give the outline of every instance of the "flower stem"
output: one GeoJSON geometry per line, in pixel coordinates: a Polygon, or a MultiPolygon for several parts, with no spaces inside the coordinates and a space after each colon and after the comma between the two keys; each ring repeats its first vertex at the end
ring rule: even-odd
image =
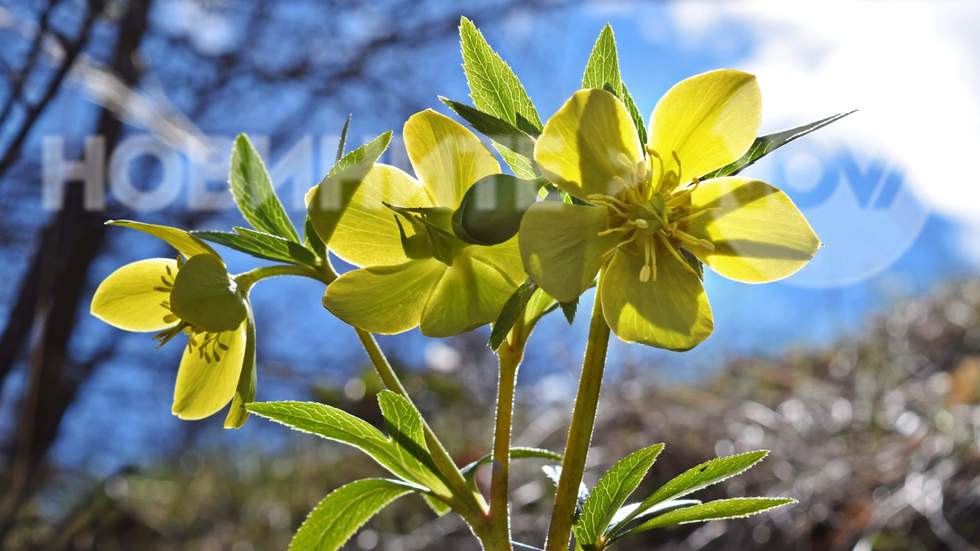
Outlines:
{"type": "Polygon", "coordinates": [[[256,268],[233,277],[241,290],[246,293],[257,282],[267,278],[281,276],[291,275],[305,277],[328,283],[333,280],[324,279],[327,275],[310,266],[282,264],[256,268]]]}
{"type": "Polygon", "coordinates": [[[520,318],[515,325],[507,342],[503,343],[498,350],[499,372],[494,435],[489,517],[491,528],[501,549],[512,549],[510,542],[510,522],[508,504],[510,453],[513,410],[517,375],[524,353],[527,336],[524,331],[523,322],[520,318]]]}
{"type": "Polygon", "coordinates": [[[545,551],[567,551],[577,499],[592,435],[598,404],[610,332],[602,313],[601,303],[596,292],[588,340],[583,361],[583,366],[563,456],[561,474],[556,493],[545,551]]]}

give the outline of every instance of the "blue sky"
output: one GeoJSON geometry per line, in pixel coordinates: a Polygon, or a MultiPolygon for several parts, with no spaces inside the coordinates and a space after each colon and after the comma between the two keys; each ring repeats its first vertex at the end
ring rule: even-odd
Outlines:
{"type": "MultiPolygon", "coordinates": [[[[649,113],[660,96],[677,80],[716,67],[734,67],[757,71],[764,95],[764,131],[774,131],[854,108],[862,110],[809,140],[791,145],[747,172],[785,189],[808,215],[826,245],[813,264],[785,282],[762,286],[739,285],[709,273],[705,280],[715,314],[715,336],[691,353],[675,354],[614,342],[610,355],[611,372],[624,362],[653,366],[658,378],[681,379],[707,374],[725,358],[746,353],[775,354],[790,348],[822,345],[832,338],[858,334],[872,316],[902,298],[921,294],[947,281],[977,274],[976,258],[963,241],[979,219],[973,207],[938,199],[907,151],[919,143],[906,135],[933,129],[882,127],[883,116],[867,88],[853,78],[834,78],[839,51],[833,38],[801,35],[783,57],[774,56],[771,36],[784,38],[799,23],[792,17],[757,18],[751,8],[713,8],[717,4],[696,3],[681,7],[671,4],[596,3],[547,15],[516,16],[487,31],[488,38],[519,75],[545,119],[576,89],[593,42],[603,23],[612,22],[619,45],[622,73],[643,114],[649,113]],[[799,93],[800,81],[822,92],[818,101],[799,93]],[[809,84],[799,73],[809,67],[816,77],[809,84]]],[[[147,336],[125,334],[88,322],[87,335],[116,335],[132,355],[103,366],[66,423],[67,438],[58,450],[62,461],[75,461],[98,445],[99,435],[86,434],[86,423],[121,410],[132,412],[132,422],[119,425],[120,444],[103,451],[101,460],[113,465],[144,445],[159,446],[157,431],[170,431],[178,422],[168,414],[178,351],[177,345],[152,354],[147,336]],[[149,365],[134,370],[134,358],[149,365]]],[[[253,296],[258,319],[260,360],[259,399],[295,397],[295,385],[277,375],[277,365],[290,363],[306,380],[338,383],[362,366],[363,356],[349,329],[320,308],[320,288],[312,282],[280,279],[260,284],[253,296]]],[[[523,373],[522,384],[553,374],[566,383],[573,381],[584,342],[591,294],[585,295],[577,322],[570,328],[558,314],[544,320],[537,331],[523,373]]],[[[445,76],[428,80],[419,91],[425,104],[438,108],[436,95],[467,99],[457,46],[448,41],[426,64],[445,68],[445,76]]],[[[380,340],[391,354],[422,368],[434,342],[412,332],[380,340]]],[[[141,236],[127,236],[115,259],[105,259],[96,268],[104,276],[121,263],[161,252],[141,236]]],[[[369,137],[387,128],[400,129],[401,121],[380,121],[355,114],[355,137],[369,137]]],[[[260,123],[247,116],[237,130],[262,133],[260,123]]],[[[236,253],[227,255],[233,268],[245,269],[250,263],[236,253]]],[[[63,106],[77,120],[85,110],[63,106]]],[[[899,10],[897,23],[916,18],[899,10]]],[[[839,39],[853,48],[861,46],[845,36],[839,39]]],[[[207,421],[209,430],[220,426],[220,419],[207,421]]],[[[839,74],[853,76],[846,62],[839,74]]],[[[220,48],[220,36],[205,39],[220,48]]],[[[62,119],[46,122],[51,128],[64,123],[62,119]]],[[[273,151],[288,149],[288,144],[274,144],[273,151]]],[[[238,224],[234,212],[224,218],[238,224]]]]}

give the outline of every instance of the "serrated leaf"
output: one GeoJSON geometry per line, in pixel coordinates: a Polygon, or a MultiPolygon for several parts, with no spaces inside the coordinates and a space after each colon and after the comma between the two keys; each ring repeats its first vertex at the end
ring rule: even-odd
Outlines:
{"type": "Polygon", "coordinates": [[[616,513],[638,486],[664,448],[664,444],[657,444],[633,452],[614,464],[600,479],[590,493],[576,522],[573,527],[576,541],[586,549],[596,548],[616,513]]]}
{"type": "Polygon", "coordinates": [[[345,153],[346,144],[349,130],[352,118],[352,114],[348,113],[341,131],[335,156],[335,163],[339,162],[343,157],[345,153]]]}
{"type": "Polygon", "coordinates": [[[387,131],[366,144],[346,154],[331,169],[327,175],[308,196],[308,217],[321,241],[329,247],[330,240],[343,213],[363,180],[374,164],[387,148],[391,138],[391,132],[387,131]]]}
{"type": "Polygon", "coordinates": [[[633,534],[654,529],[695,522],[704,522],[714,520],[744,518],[796,502],[795,500],[787,498],[733,498],[718,500],[674,510],[658,516],[641,524],[628,533],[633,534]]]}
{"type": "Polygon", "coordinates": [[[447,514],[452,510],[451,507],[444,502],[436,498],[430,494],[422,494],[422,499],[430,509],[437,517],[441,517],[447,514]]]}
{"type": "Polygon", "coordinates": [[[641,143],[646,143],[646,128],[641,114],[621,77],[616,44],[614,34],[611,26],[607,24],[603,28],[593,47],[583,75],[582,88],[594,88],[601,89],[611,92],[623,101],[627,108],[634,123],[641,143]]]}
{"type": "MultiPolygon", "coordinates": [[[[509,453],[510,459],[533,458],[550,460],[560,462],[563,457],[559,453],[544,449],[529,447],[511,447],[509,453]]],[[[472,477],[480,466],[488,464],[492,462],[492,454],[488,453],[479,459],[470,463],[461,469],[461,472],[468,478],[472,477]]]]}
{"type": "Polygon", "coordinates": [[[464,16],[460,22],[460,39],[464,70],[474,104],[480,110],[504,120],[535,137],[540,134],[542,124],[535,108],[523,86],[513,71],[492,48],[474,24],[464,16]]]}
{"type": "Polygon", "coordinates": [[[680,498],[720,482],[744,472],[763,460],[768,454],[768,450],[758,450],[740,454],[712,459],[690,469],[666,483],[647,498],[642,501],[640,506],[629,516],[611,529],[611,533],[617,533],[634,518],[659,503],[680,498]]]}
{"type": "Polygon", "coordinates": [[[538,190],[547,183],[543,180],[526,180],[503,174],[494,174],[480,179],[468,189],[459,206],[452,216],[452,228],[458,238],[468,243],[488,246],[503,243],[517,234],[524,212],[537,201],[538,190]]]}
{"type": "Polygon", "coordinates": [[[133,229],[148,234],[164,241],[173,247],[182,255],[187,258],[200,254],[210,254],[219,256],[215,250],[188,231],[178,228],[127,220],[109,220],[105,224],[133,229]]]}
{"type": "Polygon", "coordinates": [[[298,243],[299,237],[272,185],[271,179],[264,163],[254,146],[245,134],[239,134],[234,142],[231,160],[230,186],[233,198],[245,219],[256,229],[298,243]]]}
{"type": "Polygon", "coordinates": [[[526,279],[514,292],[505,303],[493,325],[488,343],[490,349],[496,351],[504,341],[516,322],[524,312],[529,301],[538,287],[531,279],[526,279]]]}
{"type": "Polygon", "coordinates": [[[317,261],[316,255],[300,244],[266,233],[240,227],[235,227],[233,232],[209,231],[196,231],[191,234],[205,240],[231,248],[259,258],[297,264],[315,265],[317,261]]]}
{"type": "Polygon", "coordinates": [[[439,477],[425,440],[422,417],[413,404],[405,397],[388,390],[382,390],[377,396],[380,408],[387,425],[387,431],[397,453],[400,462],[404,469],[413,474],[413,480],[420,482],[437,493],[449,491],[439,477]]]}
{"type": "Polygon", "coordinates": [[[765,156],[777,149],[808,134],[820,129],[857,111],[853,111],[837,114],[808,124],[756,138],[746,153],[739,159],[725,166],[702,177],[702,180],[711,178],[735,175],[765,156]]]}
{"type": "MultiPolygon", "coordinates": [[[[682,499],[678,500],[671,500],[662,502],[654,506],[632,519],[631,523],[638,524],[653,517],[675,509],[701,504],[701,500],[691,499],[682,499]]],[[[641,504],[638,502],[621,507],[616,513],[610,521],[610,525],[617,525],[623,520],[630,516],[641,504]]]]}
{"type": "Polygon", "coordinates": [[[382,509],[397,498],[420,489],[404,482],[375,478],[360,480],[344,485],[327,495],[309,514],[293,537],[289,547],[289,551],[335,551],[341,548],[362,526],[382,509]]]}
{"type": "Polygon", "coordinates": [[[638,133],[641,144],[647,144],[647,135],[646,124],[640,111],[638,108],[625,83],[622,83],[622,98],[630,114],[638,133]]]}
{"type": "Polygon", "coordinates": [[[396,448],[393,441],[369,423],[342,410],[319,403],[288,401],[284,402],[259,402],[246,405],[246,409],[252,413],[295,429],[358,448],[396,476],[413,483],[424,485],[417,475],[403,464],[403,453],[396,448]]]}
{"type": "Polygon", "coordinates": [[[513,123],[465,104],[440,96],[440,100],[458,115],[471,124],[473,128],[492,140],[498,145],[502,145],[512,152],[529,160],[533,158],[535,139],[525,131],[517,127],[513,123]]]}

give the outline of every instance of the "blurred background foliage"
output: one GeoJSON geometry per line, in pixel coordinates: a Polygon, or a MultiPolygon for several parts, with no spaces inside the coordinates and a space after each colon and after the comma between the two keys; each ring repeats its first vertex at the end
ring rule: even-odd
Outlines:
{"type": "MultiPolygon", "coordinates": [[[[354,143],[400,124],[415,110],[437,106],[436,95],[467,99],[455,35],[460,15],[472,17],[520,76],[545,117],[577,86],[592,41],[607,19],[616,27],[625,78],[645,113],[671,83],[690,74],[752,58],[752,34],[733,19],[730,32],[692,44],[693,22],[720,12],[711,4],[538,0],[447,3],[433,0],[326,1],[166,0],[3,0],[0,8],[0,297],[0,549],[282,549],[308,510],[327,492],[347,481],[380,473],[368,460],[343,448],[252,419],[242,431],[221,431],[219,419],[182,424],[168,414],[178,346],[154,351],[148,338],[113,331],[86,315],[93,285],[124,261],[171,253],[143,238],[104,228],[106,218],[132,217],[196,229],[224,228],[240,222],[223,190],[230,137],[242,130],[266,138],[273,162],[309,135],[328,137],[312,145],[328,152],[347,112],[354,113],[354,143]],[[107,155],[134,135],[182,152],[179,201],[150,210],[110,195],[104,208],[87,208],[82,185],[67,185],[59,210],[41,207],[44,137],[61,137],[67,161],[82,158],[87,136],[103,136],[107,155]],[[187,208],[196,184],[215,202],[207,208],[187,208]]],[[[773,450],[765,464],[705,496],[787,495],[801,503],[748,521],[687,527],[622,542],[622,549],[974,550],[979,547],[980,279],[955,217],[897,209],[891,226],[871,225],[869,213],[821,212],[822,180],[812,190],[787,187],[828,243],[826,262],[781,285],[751,288],[706,277],[717,315],[717,335],[693,353],[678,356],[614,344],[587,479],[626,453],[661,440],[668,444],[645,487],[650,487],[711,456],[759,448],[773,450]],[[876,269],[853,268],[903,238],[905,249],[876,269]],[[872,250],[850,249],[867,240],[872,250]]],[[[259,333],[259,399],[320,399],[380,425],[374,394],[379,388],[350,332],[319,307],[319,288],[310,282],[275,280],[254,293],[259,333]]],[[[479,457],[489,448],[495,368],[484,330],[445,341],[423,340],[415,333],[382,339],[417,400],[462,465],[479,457]]],[[[586,329],[552,314],[539,327],[521,375],[514,444],[561,449],[586,329]]],[[[435,519],[419,499],[405,498],[383,512],[349,546],[353,549],[473,549],[464,528],[453,517],[435,519]]],[[[536,460],[520,460],[513,488],[516,540],[540,545],[552,491],[536,460]]],[[[852,152],[816,147],[812,156],[849,177],[855,193],[895,183],[878,169],[856,170],[852,152]]],[[[148,192],[167,178],[160,159],[136,158],[127,169],[135,189],[148,192]]],[[[296,218],[303,213],[297,198],[329,168],[329,155],[315,154],[317,165],[281,189],[296,218]]],[[[803,104],[783,128],[855,106],[848,103],[822,112],[803,104]]],[[[760,164],[756,173],[793,182],[791,166],[760,164]]],[[[779,75],[761,74],[768,107],[796,99],[774,98],[766,84],[779,75]]],[[[871,105],[863,109],[830,140],[847,138],[871,105]]],[[[820,49],[791,31],[783,40],[801,48],[820,49]]],[[[899,168],[896,181],[921,190],[936,182],[904,181],[899,168]]],[[[251,266],[238,254],[227,259],[235,270],[251,266]]],[[[924,33],[930,21],[912,18],[924,33]]],[[[404,156],[396,143],[390,162],[404,156]]]]}

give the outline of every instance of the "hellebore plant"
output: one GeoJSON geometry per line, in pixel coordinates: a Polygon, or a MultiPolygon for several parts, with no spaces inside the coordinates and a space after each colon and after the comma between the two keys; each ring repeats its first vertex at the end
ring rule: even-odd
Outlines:
{"type": "Polygon", "coordinates": [[[442,98],[444,103],[490,141],[513,174],[504,174],[494,154],[465,126],[430,109],[413,115],[404,125],[404,142],[417,180],[396,167],[377,162],[389,145],[390,131],[346,153],[347,118],[334,168],[309,191],[302,238],[283,209],[262,160],[244,134],[234,142],[229,180],[232,196],[250,227],[195,232],[129,221],[110,222],[163,238],[180,257],[143,260],[122,267],[103,280],[92,300],[91,313],[110,324],[128,331],[155,332],[161,345],[182,334],[188,339],[177,376],[172,412],[183,420],[209,417],[231,402],[224,426],[240,428],[250,413],[362,450],[392,476],[358,480],[328,493],[297,530],[290,550],[336,550],[390,501],[417,493],[437,515],[456,512],[487,551],[536,547],[512,541],[509,504],[510,460],[531,458],[561,464],[543,467],[556,486],[545,550],[567,551],[572,535],[577,549],[602,551],[630,534],[687,523],[748,516],[794,502],[786,498],[734,498],[701,503],[690,494],[748,470],[768,455],[765,449],[712,459],[681,474],[638,502],[626,504],[665,447],[653,443],[616,462],[590,490],[582,484],[611,332],[623,340],[678,351],[693,348],[712,334],[712,313],[702,285],[703,265],[730,279],[751,283],[775,281],[797,272],[821,246],[809,224],[787,195],[765,182],[735,175],[781,146],[841,118],[845,113],[775,134],[756,136],[762,111],[760,92],[754,76],[727,68],[694,76],[674,86],[655,106],[648,130],[620,75],[612,29],[603,28],[586,66],[582,86],[544,125],[519,79],[465,17],[459,26],[464,68],[474,106],[442,98]],[[248,292],[259,280],[288,275],[312,278],[324,284],[323,306],[354,330],[386,388],[377,395],[386,431],[337,408],[316,402],[256,402],[256,337],[248,292]],[[396,334],[417,327],[430,338],[456,335],[492,322],[489,345],[499,358],[499,375],[492,445],[486,457],[460,468],[414,404],[371,333],[396,334]],[[559,307],[571,324],[582,294],[597,286],[579,385],[563,452],[510,446],[517,373],[536,322],[559,307]],[[234,276],[207,240],[273,263],[234,276]],[[474,480],[477,469],[493,466],[486,494],[474,480]],[[331,253],[357,267],[339,276],[331,264],[331,253]]]}

